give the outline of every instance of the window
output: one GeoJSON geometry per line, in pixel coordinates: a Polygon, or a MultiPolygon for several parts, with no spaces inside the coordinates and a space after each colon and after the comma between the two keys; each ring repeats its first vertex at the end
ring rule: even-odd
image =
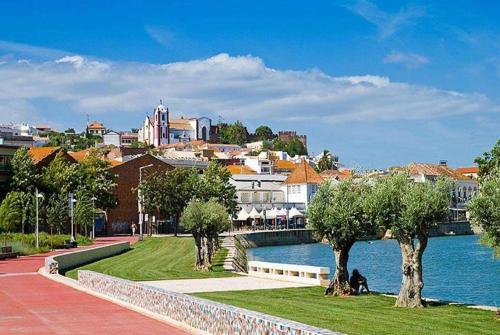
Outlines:
{"type": "Polygon", "coordinates": [[[263,192],[263,197],[262,201],[265,202],[270,202],[271,198],[271,196],[270,192],[263,192]]]}
{"type": "Polygon", "coordinates": [[[162,121],[165,121],[165,114],[162,114],[162,119],[161,117],[162,121]]]}
{"type": "Polygon", "coordinates": [[[249,203],[250,201],[250,193],[245,192],[241,194],[241,202],[244,203],[249,203]]]}
{"type": "Polygon", "coordinates": [[[252,198],[252,202],[254,203],[258,203],[260,200],[260,196],[258,192],[254,192],[252,198]]]}

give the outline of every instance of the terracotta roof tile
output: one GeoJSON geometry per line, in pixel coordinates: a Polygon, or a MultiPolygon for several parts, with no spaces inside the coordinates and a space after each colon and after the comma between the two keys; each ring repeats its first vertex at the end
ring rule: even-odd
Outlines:
{"type": "Polygon", "coordinates": [[[39,163],[41,161],[55,152],[59,151],[61,147],[30,147],[29,152],[35,164],[39,163]]]}
{"type": "Polygon", "coordinates": [[[294,170],[297,166],[294,162],[286,160],[276,160],[274,163],[274,168],[280,170],[294,170]]]}
{"type": "Polygon", "coordinates": [[[409,163],[405,168],[409,175],[413,177],[417,176],[421,174],[428,176],[439,176],[451,178],[461,180],[467,180],[471,179],[467,177],[458,173],[454,170],[446,165],[431,164],[425,163],[409,163]]]}
{"type": "Polygon", "coordinates": [[[256,174],[256,171],[245,165],[229,165],[225,167],[230,171],[232,175],[239,174],[256,174]]]}
{"type": "Polygon", "coordinates": [[[456,169],[456,172],[460,174],[470,173],[471,174],[475,173],[479,173],[479,167],[475,166],[473,167],[460,167],[456,169]]]}
{"type": "Polygon", "coordinates": [[[87,149],[83,150],[82,150],[74,152],[68,152],[69,155],[78,162],[80,162],[84,160],[87,156],[89,152],[89,150],[87,149]]]}
{"type": "Polygon", "coordinates": [[[96,121],[92,122],[89,126],[89,129],[104,129],[104,125],[102,123],[96,121]]]}
{"type": "Polygon", "coordinates": [[[338,170],[325,170],[320,173],[320,176],[326,179],[332,179],[343,180],[348,178],[352,176],[352,172],[349,170],[340,171],[338,170]]]}
{"type": "Polygon", "coordinates": [[[304,160],[302,160],[284,182],[286,184],[320,184],[325,180],[304,160]]]}

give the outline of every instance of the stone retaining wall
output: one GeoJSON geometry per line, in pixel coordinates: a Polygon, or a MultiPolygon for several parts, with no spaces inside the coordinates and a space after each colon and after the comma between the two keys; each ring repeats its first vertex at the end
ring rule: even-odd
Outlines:
{"type": "Polygon", "coordinates": [[[310,229],[294,229],[292,230],[275,230],[252,232],[237,234],[236,235],[245,248],[250,248],[268,246],[288,245],[309,243],[313,243],[317,242],[313,235],[313,231],[310,229]]]}
{"type": "Polygon", "coordinates": [[[236,334],[259,335],[311,335],[315,334],[330,335],[340,334],[331,331],[264,314],[211,301],[142,284],[90,271],[80,270],[78,277],[79,284],[87,289],[170,319],[211,334],[220,334],[231,335],[236,334]]]}
{"type": "Polygon", "coordinates": [[[123,252],[130,249],[130,243],[126,241],[107,245],[83,249],[72,252],[50,256],[45,258],[45,268],[48,274],[56,274],[60,271],[64,271],[93,261],[112,256],[123,252]]]}

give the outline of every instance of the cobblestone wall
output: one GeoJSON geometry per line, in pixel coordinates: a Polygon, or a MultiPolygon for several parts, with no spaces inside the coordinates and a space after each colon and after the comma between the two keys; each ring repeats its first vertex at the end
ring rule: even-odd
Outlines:
{"type": "Polygon", "coordinates": [[[182,323],[194,328],[213,334],[234,335],[238,334],[259,335],[310,335],[317,334],[328,335],[340,334],[334,332],[271,316],[179,293],[172,292],[162,289],[90,271],[79,271],[79,284],[93,291],[122,301],[182,323]]]}

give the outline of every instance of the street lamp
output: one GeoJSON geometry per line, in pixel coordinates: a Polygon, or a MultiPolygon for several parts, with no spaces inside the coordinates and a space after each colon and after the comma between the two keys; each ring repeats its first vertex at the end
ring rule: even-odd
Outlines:
{"type": "Polygon", "coordinates": [[[39,200],[37,199],[43,199],[43,195],[38,192],[38,188],[36,188],[35,191],[36,212],[36,225],[35,229],[36,241],[36,247],[38,250],[39,246],[39,200]]]}
{"type": "MultiPolygon", "coordinates": [[[[139,236],[139,240],[143,241],[143,220],[144,222],[143,213],[143,198],[141,192],[140,194],[140,189],[138,189],[138,199],[139,219],[139,229],[140,227],[139,236]]],[[[140,169],[139,170],[139,187],[142,183],[142,170],[146,168],[154,166],[152,165],[154,164],[149,164],[138,168],[140,169]]]]}
{"type": "Polygon", "coordinates": [[[70,203],[70,209],[71,227],[71,242],[75,242],[76,240],[75,236],[74,217],[74,204],[76,203],[76,199],[74,199],[74,195],[73,193],[69,193],[70,203]]]}
{"type": "Polygon", "coordinates": [[[92,233],[92,239],[96,238],[95,237],[95,202],[97,199],[94,195],[91,199],[92,201],[93,209],[92,214],[93,212],[93,216],[92,233]]]}

